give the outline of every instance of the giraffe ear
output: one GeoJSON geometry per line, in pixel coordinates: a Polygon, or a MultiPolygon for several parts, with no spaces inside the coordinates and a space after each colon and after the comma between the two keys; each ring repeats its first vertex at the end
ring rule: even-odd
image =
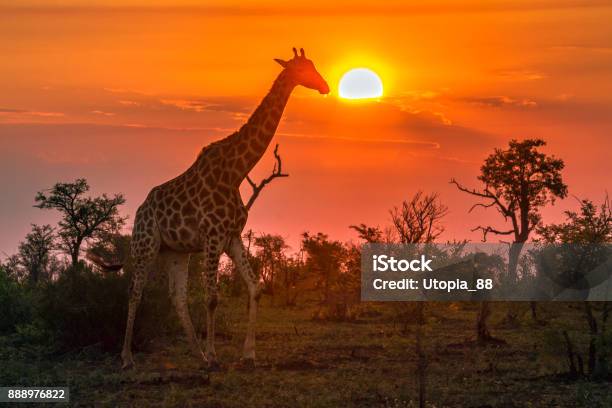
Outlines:
{"type": "Polygon", "coordinates": [[[288,64],[288,62],[281,59],[279,59],[275,58],[274,61],[275,61],[284,68],[286,68],[288,64]]]}

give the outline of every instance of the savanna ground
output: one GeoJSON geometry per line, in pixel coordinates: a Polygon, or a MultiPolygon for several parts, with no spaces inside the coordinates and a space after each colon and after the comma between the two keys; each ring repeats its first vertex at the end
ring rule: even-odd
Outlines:
{"type": "MultiPolygon", "coordinates": [[[[137,370],[121,371],[118,353],[102,352],[95,345],[59,355],[48,356],[43,348],[15,344],[9,337],[0,337],[0,385],[70,386],[71,406],[198,407],[298,407],[376,406],[405,407],[418,406],[414,325],[397,322],[397,307],[411,307],[397,304],[361,304],[359,318],[351,322],[331,322],[312,320],[314,306],[286,308],[271,307],[268,297],[261,301],[257,338],[258,363],[254,371],[242,370],[238,364],[245,330],[245,304],[237,299],[224,299],[220,307],[217,349],[223,370],[208,374],[199,370],[189,353],[183,336],[162,336],[152,339],[135,354],[137,370]]],[[[502,323],[507,305],[496,303],[491,321],[493,335],[506,340],[506,345],[479,347],[470,342],[478,306],[474,303],[429,303],[426,309],[427,322],[423,332],[427,362],[427,405],[434,407],[611,407],[612,403],[611,383],[572,381],[560,374],[566,370],[562,343],[549,338],[564,329],[576,336],[586,330],[582,310],[577,304],[551,303],[539,305],[539,317],[547,323],[543,325],[531,321],[526,303],[520,306],[525,313],[520,318],[518,327],[506,327],[502,323]]]]}

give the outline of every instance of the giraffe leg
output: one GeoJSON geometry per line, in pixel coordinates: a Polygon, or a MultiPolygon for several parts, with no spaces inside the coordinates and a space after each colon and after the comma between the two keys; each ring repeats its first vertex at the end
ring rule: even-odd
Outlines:
{"type": "Polygon", "coordinates": [[[206,365],[207,361],[203,353],[196,335],[191,318],[189,313],[187,299],[189,254],[185,254],[173,252],[164,252],[163,255],[165,268],[168,272],[170,294],[176,309],[177,314],[187,337],[192,354],[206,365]]]}
{"type": "Polygon", "coordinates": [[[134,363],[131,349],[135,316],[141,300],[144,287],[146,283],[148,272],[158,253],[160,243],[158,230],[154,229],[147,229],[146,217],[147,213],[142,214],[139,209],[135,223],[132,241],[132,255],[134,259],[134,270],[130,288],[128,312],[124,341],[121,355],[122,359],[122,369],[128,369],[133,367],[134,363]]]}
{"type": "Polygon", "coordinates": [[[203,277],[205,289],[205,300],[207,311],[207,325],[206,348],[206,356],[209,362],[210,368],[218,368],[218,365],[215,348],[215,313],[218,301],[218,289],[217,280],[219,261],[222,251],[222,247],[216,240],[206,244],[204,252],[204,275],[203,277]]]}
{"type": "Polygon", "coordinates": [[[258,278],[253,271],[249,263],[241,237],[237,236],[232,238],[229,248],[228,254],[243,277],[247,284],[249,295],[249,304],[247,332],[243,352],[243,364],[253,367],[255,358],[255,334],[257,311],[259,297],[261,289],[259,283],[258,278]]]}

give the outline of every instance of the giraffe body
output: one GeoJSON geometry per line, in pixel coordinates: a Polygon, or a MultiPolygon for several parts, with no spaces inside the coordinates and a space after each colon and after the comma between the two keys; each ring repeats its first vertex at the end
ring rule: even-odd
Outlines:
{"type": "Polygon", "coordinates": [[[277,60],[284,68],[267,95],[244,126],[237,132],[204,148],[193,165],[178,177],[152,189],[136,213],[131,248],[135,271],[130,292],[130,301],[122,356],[124,368],[133,366],[131,347],[134,321],[149,269],[158,257],[162,258],[162,264],[169,277],[169,289],[180,321],[187,336],[192,353],[208,365],[216,365],[216,355],[214,346],[215,312],[217,301],[217,277],[219,258],[224,252],[230,257],[247,283],[249,295],[249,317],[243,355],[246,361],[253,362],[255,355],[255,323],[260,289],[258,279],[250,267],[241,237],[248,215],[239,192],[240,184],[263,155],[275,132],[288,99],[294,87],[300,84],[327,94],[330,88],[303,53],[299,56],[294,48],[294,59],[287,61],[277,60]],[[207,321],[206,354],[202,352],[187,308],[187,272],[190,253],[204,253],[204,281],[206,289],[207,321]]]}

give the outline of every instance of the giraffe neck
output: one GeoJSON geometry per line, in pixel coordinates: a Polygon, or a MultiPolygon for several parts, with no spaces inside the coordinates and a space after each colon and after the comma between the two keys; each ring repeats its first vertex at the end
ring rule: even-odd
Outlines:
{"type": "Polygon", "coordinates": [[[229,137],[231,144],[237,148],[232,150],[234,157],[229,157],[229,161],[233,161],[233,171],[239,183],[243,180],[262,157],[271,141],[276,131],[283,112],[291,93],[296,85],[284,70],[276,79],[271,89],[248,120],[237,133],[229,137]]]}

